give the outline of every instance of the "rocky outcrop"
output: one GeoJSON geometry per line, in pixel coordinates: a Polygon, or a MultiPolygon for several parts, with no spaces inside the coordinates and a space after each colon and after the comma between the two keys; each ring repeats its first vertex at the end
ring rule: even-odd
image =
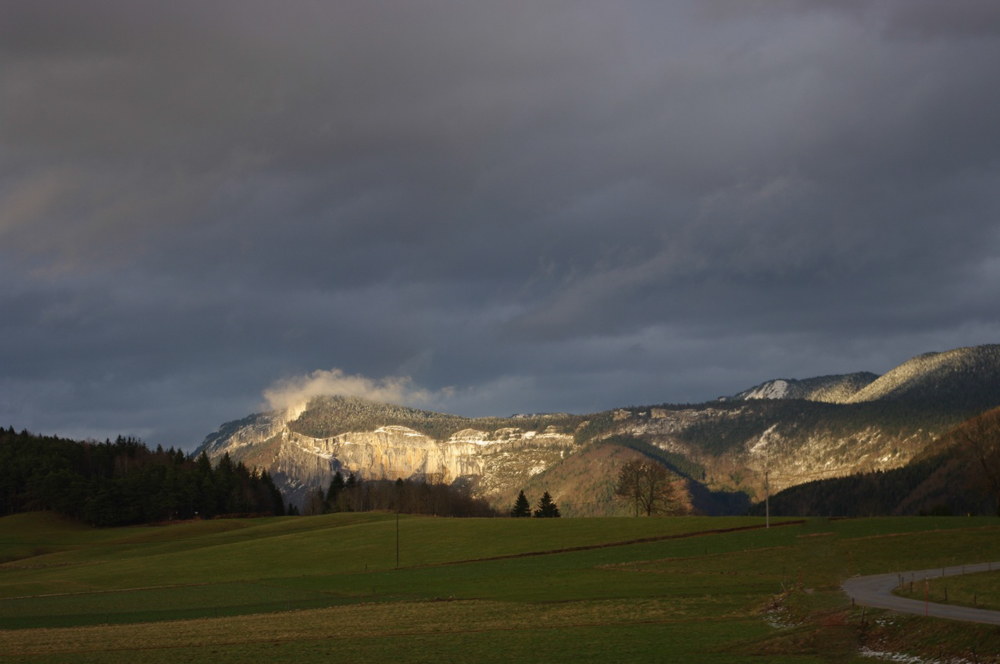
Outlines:
{"type": "Polygon", "coordinates": [[[212,458],[221,457],[224,453],[229,452],[231,456],[237,456],[240,449],[255,446],[281,433],[285,429],[289,419],[287,413],[279,411],[255,414],[240,420],[225,423],[215,432],[207,436],[195,452],[196,455],[204,451],[212,458]]]}
{"type": "Polygon", "coordinates": [[[438,440],[407,427],[395,425],[380,426],[371,431],[350,432],[321,438],[304,435],[289,428],[287,418],[274,413],[252,417],[223,426],[224,435],[211,435],[201,447],[214,460],[227,453],[235,460],[266,468],[289,500],[300,504],[309,491],[325,488],[335,472],[339,471],[345,476],[352,473],[361,479],[423,478],[435,482],[453,483],[461,481],[476,486],[480,495],[494,494],[548,468],[574,446],[573,435],[552,426],[540,432],[511,427],[489,431],[462,429],[443,440],[438,440]],[[270,454],[252,455],[255,449],[270,449],[270,454]]]}

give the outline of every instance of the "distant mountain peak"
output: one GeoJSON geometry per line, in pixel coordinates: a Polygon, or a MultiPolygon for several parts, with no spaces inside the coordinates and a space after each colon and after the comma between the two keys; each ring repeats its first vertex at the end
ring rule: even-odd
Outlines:
{"type": "Polygon", "coordinates": [[[879,375],[868,372],[823,376],[805,379],[776,379],[765,382],[743,391],[729,398],[733,400],[786,399],[797,399],[833,403],[844,403],[860,390],[877,379],[879,375]]]}
{"type": "Polygon", "coordinates": [[[925,402],[939,402],[943,400],[956,405],[967,405],[969,409],[985,408],[995,403],[995,397],[1000,394],[1000,345],[984,345],[921,354],[896,367],[860,390],[850,398],[849,403],[888,400],[903,400],[925,402]]]}
{"type": "Polygon", "coordinates": [[[962,408],[972,411],[989,407],[1000,400],[1000,345],[971,346],[940,352],[928,352],[914,357],[881,376],[868,372],[825,376],[803,379],[773,379],[752,387],[724,400],[796,399],[843,404],[890,400],[897,401],[928,402],[962,408]]]}

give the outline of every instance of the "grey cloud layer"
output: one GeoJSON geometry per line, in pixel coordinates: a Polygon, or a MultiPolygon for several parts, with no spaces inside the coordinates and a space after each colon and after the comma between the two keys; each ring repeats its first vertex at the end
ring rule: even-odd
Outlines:
{"type": "Polygon", "coordinates": [[[448,408],[470,414],[609,408],[627,402],[694,401],[736,391],[765,378],[888,368],[918,352],[997,340],[1000,243],[1000,13],[995,2],[801,2],[762,0],[743,3],[420,3],[6,3],[0,10],[0,279],[0,340],[0,416],[13,425],[66,432],[139,431],[155,442],[191,445],[206,431],[261,404],[263,390],[276,381],[334,368],[375,378],[409,374],[448,408]]]}

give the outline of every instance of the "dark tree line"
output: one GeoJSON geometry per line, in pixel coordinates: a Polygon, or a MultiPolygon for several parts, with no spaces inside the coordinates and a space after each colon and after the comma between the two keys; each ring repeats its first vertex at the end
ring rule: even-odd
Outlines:
{"type": "Polygon", "coordinates": [[[361,480],[351,472],[346,479],[338,470],[334,475],[326,491],[317,490],[309,497],[302,514],[311,515],[339,512],[358,512],[377,511],[436,516],[467,517],[496,517],[496,512],[485,500],[472,497],[468,490],[462,487],[411,479],[397,479],[361,480]]]}
{"type": "Polygon", "coordinates": [[[128,437],[102,443],[81,442],[9,430],[0,429],[0,515],[39,510],[50,510],[100,526],[113,526],[199,517],[208,518],[224,514],[285,514],[285,507],[281,494],[268,473],[247,468],[242,462],[234,464],[227,454],[214,468],[205,453],[196,459],[190,459],[180,450],[158,448],[151,450],[136,438],[128,437]]]}
{"type": "MultiPolygon", "coordinates": [[[[990,505],[985,504],[982,494],[970,481],[969,464],[952,451],[894,469],[853,474],[849,476],[813,481],[788,488],[770,497],[770,512],[772,516],[837,516],[860,517],[930,514],[939,515],[988,513],[990,505]]],[[[758,503],[747,512],[751,515],[764,516],[764,503],[758,503]]]]}

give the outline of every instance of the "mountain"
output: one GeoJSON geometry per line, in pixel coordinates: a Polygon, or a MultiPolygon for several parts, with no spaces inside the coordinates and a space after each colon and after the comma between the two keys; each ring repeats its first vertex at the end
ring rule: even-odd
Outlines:
{"type": "Polygon", "coordinates": [[[943,404],[972,411],[985,409],[1000,403],[1000,345],[986,345],[977,347],[961,348],[941,353],[927,353],[914,358],[897,367],[861,389],[848,399],[847,404],[881,400],[904,401],[929,404],[943,404]]]}
{"type": "Polygon", "coordinates": [[[832,403],[845,403],[855,394],[879,378],[877,374],[866,372],[825,376],[807,379],[780,379],[770,380],[739,393],[728,399],[739,400],[772,399],[799,399],[832,403]]]}
{"type": "Polygon", "coordinates": [[[466,484],[482,495],[491,495],[506,487],[520,484],[575,450],[574,429],[586,419],[581,416],[555,414],[473,419],[385,404],[354,397],[333,396],[312,398],[304,407],[290,413],[274,412],[260,414],[224,424],[216,433],[209,435],[195,453],[205,452],[214,460],[228,453],[233,460],[268,470],[289,501],[301,505],[310,491],[325,488],[336,471],[366,479],[425,478],[430,481],[466,484]]]}
{"type": "MultiPolygon", "coordinates": [[[[777,516],[875,516],[937,514],[997,514],[1000,510],[1000,496],[996,495],[998,487],[990,482],[979,459],[967,442],[976,437],[992,443],[992,471],[994,478],[1000,477],[1000,408],[996,408],[964,423],[937,439],[907,464],[896,469],[853,474],[849,476],[806,483],[789,488],[770,497],[770,514],[777,516]]],[[[751,513],[763,515],[765,507],[762,502],[751,509],[751,513]]]]}
{"type": "Polygon", "coordinates": [[[812,481],[904,467],[943,434],[973,414],[1000,404],[1000,346],[993,345],[920,355],[881,376],[869,373],[769,381],[731,397],[702,404],[631,407],[585,415],[555,414],[482,418],[467,418],[341,396],[315,398],[290,411],[262,413],[224,424],[195,450],[215,460],[228,453],[233,460],[267,470],[290,502],[302,505],[310,493],[325,488],[336,470],[366,479],[420,478],[465,486],[504,510],[521,489],[539,494],[548,489],[566,516],[617,513],[620,507],[612,497],[617,468],[630,458],[649,457],[671,468],[683,481],[687,500],[693,509],[707,513],[739,513],[763,495],[765,474],[773,492],[812,481]]]}
{"type": "Polygon", "coordinates": [[[795,399],[844,404],[887,400],[940,405],[972,411],[985,409],[1000,402],[1000,345],[985,345],[974,347],[965,347],[943,352],[931,352],[915,357],[881,376],[867,372],[819,377],[801,380],[781,379],[767,381],[723,400],[795,399]]]}

